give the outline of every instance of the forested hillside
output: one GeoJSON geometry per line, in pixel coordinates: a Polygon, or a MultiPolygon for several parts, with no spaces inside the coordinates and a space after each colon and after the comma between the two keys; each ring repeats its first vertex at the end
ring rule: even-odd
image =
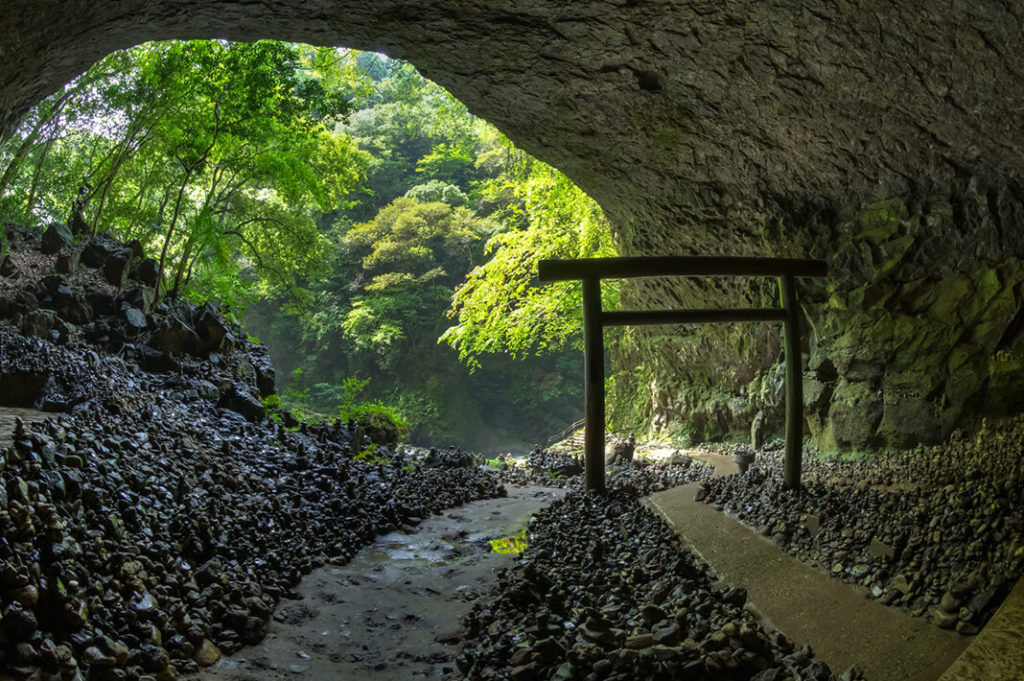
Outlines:
{"type": "Polygon", "coordinates": [[[44,228],[52,221],[67,222],[74,233],[105,232],[159,255],[161,278],[153,295],[217,301],[269,345],[278,369],[278,388],[285,405],[310,413],[352,416],[368,411],[404,422],[414,443],[456,442],[477,448],[500,448],[539,440],[572,422],[581,412],[579,293],[570,283],[540,288],[535,280],[536,262],[541,257],[584,257],[614,253],[601,210],[563,175],[514,147],[507,139],[405,63],[375,54],[264,41],[250,44],[198,41],[153,43],[110,55],[36,108],[0,149],[0,220],[44,228]]]}

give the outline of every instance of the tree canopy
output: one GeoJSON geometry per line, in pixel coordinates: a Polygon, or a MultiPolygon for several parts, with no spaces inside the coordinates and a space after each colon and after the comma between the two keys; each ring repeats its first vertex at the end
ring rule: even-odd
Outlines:
{"type": "MultiPolygon", "coordinates": [[[[220,299],[268,342],[282,374],[293,376],[285,401],[313,410],[349,412],[354,396],[395,406],[420,442],[451,440],[479,444],[513,436],[535,439],[574,420],[580,405],[580,293],[573,284],[539,285],[535,263],[542,257],[584,257],[614,253],[601,210],[562,174],[527,155],[408,64],[372,53],[271,42],[156,42],[112,54],[37,107],[0,151],[0,218],[40,224],[68,218],[74,205],[90,234],[109,230],[123,239],[136,239],[161,261],[161,294],[220,299]]],[[[608,287],[606,306],[614,305],[615,290],[608,287]]]]}

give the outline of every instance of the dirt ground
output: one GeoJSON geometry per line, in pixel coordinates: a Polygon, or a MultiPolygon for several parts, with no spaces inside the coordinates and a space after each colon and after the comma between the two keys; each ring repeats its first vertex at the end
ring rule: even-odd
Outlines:
{"type": "Polygon", "coordinates": [[[461,618],[490,586],[497,570],[511,564],[516,556],[491,552],[488,540],[510,536],[527,526],[531,514],[565,493],[555,489],[508,486],[509,497],[470,503],[425,520],[411,535],[397,532],[381,536],[345,566],[326,566],[306,576],[296,590],[299,600],[282,600],[272,622],[269,635],[260,645],[245,649],[201,672],[201,677],[226,681],[257,681],[285,679],[316,681],[378,681],[420,678],[439,678],[455,671],[454,659],[461,618]]]}

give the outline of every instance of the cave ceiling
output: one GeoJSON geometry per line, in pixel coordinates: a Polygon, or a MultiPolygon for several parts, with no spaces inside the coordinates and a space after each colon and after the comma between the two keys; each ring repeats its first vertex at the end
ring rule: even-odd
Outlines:
{"type": "Polygon", "coordinates": [[[851,207],[892,196],[942,191],[959,177],[1016,186],[1023,162],[1021,124],[1024,77],[1024,9],[1014,1],[998,2],[771,0],[754,2],[471,0],[381,1],[259,0],[7,0],[0,16],[0,120],[8,130],[24,110],[111,51],[149,40],[177,38],[278,39],[372,50],[407,59],[530,152],[563,170],[602,204],[629,252],[759,252],[764,244],[753,237],[760,224],[811,206],[851,207]],[[749,237],[723,242],[721,229],[749,237]]]}

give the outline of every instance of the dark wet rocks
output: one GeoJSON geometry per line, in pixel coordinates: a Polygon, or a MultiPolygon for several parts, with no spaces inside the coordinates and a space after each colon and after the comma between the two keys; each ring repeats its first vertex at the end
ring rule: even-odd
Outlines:
{"type": "Polygon", "coordinates": [[[220,398],[218,406],[231,410],[241,415],[250,421],[258,421],[266,417],[266,408],[257,396],[253,394],[245,384],[238,382],[233,382],[220,398]]]}
{"type": "Polygon", "coordinates": [[[45,254],[55,254],[70,247],[73,243],[74,237],[67,225],[59,222],[51,222],[43,234],[41,241],[41,252],[45,254]]]}
{"type": "MultiPolygon", "coordinates": [[[[576,679],[594,681],[601,679],[821,679],[836,679],[825,665],[814,660],[809,649],[796,646],[779,633],[766,628],[745,606],[745,591],[717,586],[707,567],[682,544],[676,534],[639,502],[635,494],[617,487],[604,495],[575,491],[538,514],[529,526],[529,546],[517,566],[500,573],[497,589],[486,602],[477,603],[465,619],[466,642],[456,664],[468,679],[576,679]]],[[[843,676],[847,679],[860,678],[854,671],[843,676]]]]}
{"type": "Polygon", "coordinates": [[[141,312],[146,304],[110,287],[91,269],[43,282],[52,273],[53,259],[42,261],[26,258],[20,290],[1,289],[3,300],[34,302],[36,307],[0,306],[0,329],[0,385],[27,402],[68,412],[55,420],[16,429],[11,445],[0,449],[0,664],[8,677],[19,679],[58,674],[69,681],[169,681],[179,673],[195,671],[262,638],[277,601],[289,595],[300,577],[328,561],[346,561],[375,536],[468,501],[503,494],[497,479],[476,467],[438,468],[422,466],[382,444],[378,462],[357,460],[351,444],[354,433],[346,424],[275,423],[258,417],[259,394],[272,386],[272,370],[264,350],[226,323],[216,309],[177,302],[160,304],[145,313],[157,322],[180,317],[203,344],[200,355],[151,347],[147,329],[133,338],[117,315],[119,298],[141,312]],[[79,327],[39,304],[65,286],[90,304],[95,318],[79,327]],[[11,322],[34,316],[76,327],[65,340],[44,331],[28,336],[11,322]],[[226,396],[245,396],[252,421],[235,411],[215,407],[226,396]]]}
{"type": "Polygon", "coordinates": [[[13,278],[17,277],[19,270],[12,257],[8,254],[0,258],[0,276],[7,278],[13,278]]]}
{"type": "Polygon", "coordinates": [[[944,445],[878,456],[857,461],[818,461],[805,456],[804,488],[798,492],[784,491],[781,484],[781,457],[777,451],[761,452],[749,474],[713,479],[704,484],[697,498],[729,513],[785,547],[792,554],[843,580],[862,587],[883,604],[906,608],[912,615],[928,617],[938,626],[970,636],[983,626],[1024,570],[1024,517],[1018,512],[1024,502],[1024,481],[1018,473],[1024,444],[1024,420],[988,425],[976,439],[954,438],[944,445]]]}
{"type": "Polygon", "coordinates": [[[456,447],[448,448],[439,448],[433,447],[428,450],[427,454],[423,460],[424,465],[439,468],[451,469],[454,468],[469,468],[477,466],[482,463],[482,458],[469,452],[465,452],[460,448],[456,447]]]}
{"type": "Polygon", "coordinates": [[[42,647],[66,647],[70,652],[66,666],[89,670],[90,678],[136,678],[194,670],[261,639],[277,599],[289,593],[300,576],[329,560],[345,561],[373,537],[465,501],[501,494],[495,480],[476,468],[444,470],[412,465],[396,453],[393,465],[375,465],[354,460],[351,451],[325,429],[308,425],[297,432],[209,415],[190,406],[171,391],[152,391],[145,407],[137,400],[104,400],[31,431],[19,425],[12,446],[3,451],[0,527],[7,542],[0,546],[4,642],[0,647],[7,661],[21,660],[27,671],[40,665],[42,647]]]}
{"type": "MultiPolygon", "coordinates": [[[[687,456],[679,456],[670,461],[658,462],[636,459],[628,463],[607,468],[607,478],[610,483],[641,496],[673,487],[709,479],[714,469],[687,456]]],[[[582,456],[536,448],[521,463],[511,460],[499,461],[502,480],[511,484],[556,486],[573,489],[583,487],[584,464],[582,456]]]]}
{"type": "Polygon", "coordinates": [[[629,464],[633,461],[635,450],[635,438],[631,434],[627,440],[617,439],[607,445],[605,453],[605,466],[617,466],[629,464]]]}

